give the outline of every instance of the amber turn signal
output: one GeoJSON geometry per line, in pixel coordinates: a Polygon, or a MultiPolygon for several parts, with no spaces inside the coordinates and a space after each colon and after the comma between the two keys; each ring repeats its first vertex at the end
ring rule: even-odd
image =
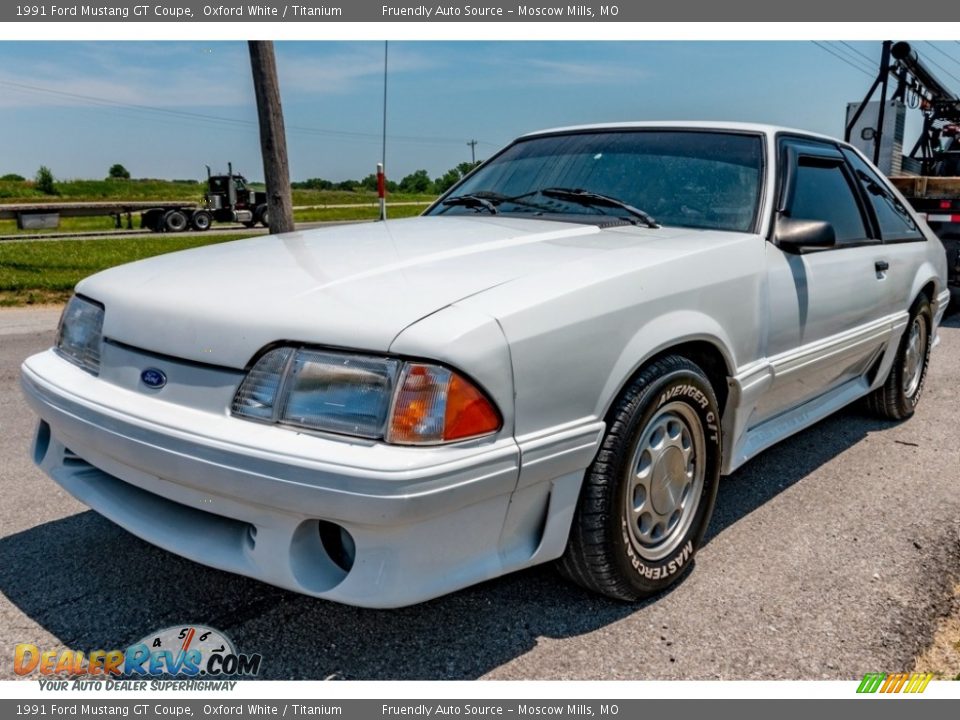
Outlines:
{"type": "Polygon", "coordinates": [[[501,425],[501,418],[495,407],[477,387],[461,375],[444,367],[422,363],[406,363],[401,374],[391,415],[387,442],[401,444],[436,444],[487,435],[497,431],[501,425]]]}

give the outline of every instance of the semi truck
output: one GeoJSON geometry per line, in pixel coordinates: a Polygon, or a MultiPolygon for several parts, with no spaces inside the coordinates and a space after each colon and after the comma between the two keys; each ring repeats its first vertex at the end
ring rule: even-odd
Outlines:
{"type": "Polygon", "coordinates": [[[139,212],[141,217],[140,226],[156,232],[207,231],[214,222],[238,222],[252,228],[257,225],[269,226],[267,194],[250,188],[245,177],[234,172],[230,162],[227,174],[214,175],[207,165],[207,187],[202,203],[179,201],[107,201],[63,203],[25,203],[0,205],[0,219],[16,219],[18,228],[38,231],[58,228],[61,217],[113,216],[116,229],[122,229],[125,220],[127,229],[133,228],[132,214],[139,212]]]}
{"type": "Polygon", "coordinates": [[[956,302],[960,292],[960,97],[946,86],[928,67],[909,43],[887,41],[883,44],[878,74],[863,101],[848,107],[845,139],[858,145],[870,154],[875,165],[888,174],[889,178],[942,241],[947,251],[949,276],[948,280],[956,302]],[[893,124],[887,114],[903,107],[918,108],[924,117],[921,133],[909,153],[901,156],[901,144],[890,139],[893,124]],[[879,103],[872,103],[876,115],[866,123],[862,121],[864,114],[879,89],[879,103]]]}
{"type": "Polygon", "coordinates": [[[158,232],[178,232],[188,230],[207,231],[214,222],[238,222],[252,228],[258,224],[269,227],[269,218],[266,192],[251,190],[245,177],[233,172],[232,163],[228,163],[228,174],[215,176],[207,165],[207,188],[202,205],[190,204],[172,207],[168,205],[147,209],[141,212],[141,227],[158,232]]]}

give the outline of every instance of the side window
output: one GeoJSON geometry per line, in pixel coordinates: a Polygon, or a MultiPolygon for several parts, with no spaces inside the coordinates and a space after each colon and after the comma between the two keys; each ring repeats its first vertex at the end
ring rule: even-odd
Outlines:
{"type": "Polygon", "coordinates": [[[855,153],[845,150],[844,154],[850,162],[859,181],[863,187],[877,218],[882,240],[925,239],[903,203],[893,194],[882,179],[855,153]]]}
{"type": "Polygon", "coordinates": [[[831,223],[834,228],[838,245],[862,242],[868,238],[861,212],[853,191],[841,164],[814,159],[801,157],[796,172],[794,187],[788,211],[791,218],[810,220],[823,220],[831,223]]]}

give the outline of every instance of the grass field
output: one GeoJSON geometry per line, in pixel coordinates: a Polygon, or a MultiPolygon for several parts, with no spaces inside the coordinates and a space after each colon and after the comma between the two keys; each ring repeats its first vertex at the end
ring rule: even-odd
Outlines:
{"type": "Polygon", "coordinates": [[[74,286],[80,279],[104,269],[143,258],[183,249],[233,240],[244,236],[224,233],[204,236],[151,235],[146,237],[79,240],[11,242],[0,245],[0,307],[63,302],[68,298],[74,286]]]}
{"type": "MultiPolygon", "coordinates": [[[[33,182],[0,181],[0,204],[124,201],[168,201],[203,202],[204,184],[161,180],[73,180],[55,184],[60,196],[45,195],[34,189],[33,182]]],[[[299,222],[377,219],[378,215],[376,194],[368,191],[349,191],[293,190],[293,206],[311,206],[295,211],[295,220],[299,222]],[[366,207],[346,208],[325,206],[366,204],[366,207]]],[[[394,218],[415,216],[436,198],[432,195],[393,193],[388,198],[388,203],[423,203],[419,205],[396,205],[390,208],[389,215],[394,218]]],[[[59,232],[84,232],[107,231],[114,229],[114,219],[109,216],[97,217],[61,218],[59,232]]],[[[36,231],[17,230],[16,220],[0,220],[0,235],[36,234],[36,231]]],[[[139,229],[139,216],[133,218],[133,226],[139,229]]]]}
{"type": "MultiPolygon", "coordinates": [[[[213,233],[206,235],[150,234],[137,237],[0,242],[0,306],[15,306],[61,302],[68,298],[75,284],[84,277],[106,268],[163,253],[237,239],[248,235],[228,233],[213,233]]],[[[362,208],[314,208],[295,212],[297,222],[377,219],[378,207],[371,206],[362,208]]],[[[62,221],[60,230],[111,230],[113,226],[111,218],[71,218],[62,221]]],[[[389,218],[414,217],[424,209],[421,205],[401,205],[389,209],[389,218]]],[[[13,221],[1,221],[0,235],[16,229],[13,221]]]]}
{"type": "MultiPolygon", "coordinates": [[[[5,306],[60,302],[67,298],[76,282],[90,274],[123,263],[167,252],[236,239],[243,236],[228,233],[194,237],[166,235],[88,240],[56,240],[0,243],[0,305],[5,306]]],[[[74,180],[55,183],[60,196],[45,195],[36,190],[30,181],[0,181],[0,204],[86,202],[119,200],[158,201],[168,200],[201,202],[205,184],[159,180],[74,180]]],[[[299,222],[375,220],[379,212],[375,193],[364,191],[293,190],[293,206],[311,206],[295,211],[295,220],[299,222]],[[363,205],[359,207],[325,207],[335,205],[363,205]]],[[[389,203],[421,203],[413,205],[395,205],[388,207],[389,218],[401,218],[419,215],[434,196],[396,193],[389,196],[389,203]]],[[[59,232],[107,232],[114,229],[113,217],[61,218],[59,232]]],[[[0,224],[0,235],[36,234],[36,231],[18,231],[15,220],[2,220],[0,224]]],[[[139,228],[139,216],[132,221],[135,228],[139,228]]]]}
{"type": "MultiPolygon", "coordinates": [[[[84,217],[62,218],[58,229],[49,231],[18,230],[15,220],[0,220],[0,236],[9,235],[31,235],[61,232],[67,233],[76,232],[108,232],[114,229],[114,219],[108,215],[100,217],[84,217]]],[[[314,207],[295,210],[294,217],[296,222],[337,221],[352,220],[376,220],[379,215],[378,205],[372,203],[366,206],[346,208],[338,207],[314,207]]],[[[427,206],[427,201],[422,204],[388,206],[388,217],[393,218],[413,217],[420,214],[427,206]]],[[[134,229],[140,229],[139,216],[134,216],[133,221],[134,229]]]]}
{"type": "MultiPolygon", "coordinates": [[[[55,183],[60,196],[45,195],[35,189],[32,182],[0,181],[0,204],[84,202],[119,200],[178,200],[194,202],[202,202],[206,184],[160,180],[73,180],[55,183]]],[[[367,202],[376,203],[376,193],[368,191],[351,191],[292,190],[293,206],[311,205],[350,204],[367,202]]],[[[389,200],[395,202],[421,201],[428,202],[434,199],[433,195],[390,193],[389,200]]]]}

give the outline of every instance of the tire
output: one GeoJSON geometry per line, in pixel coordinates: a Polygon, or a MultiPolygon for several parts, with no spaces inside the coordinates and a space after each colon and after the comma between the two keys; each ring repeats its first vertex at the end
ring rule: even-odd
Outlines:
{"type": "Polygon", "coordinates": [[[880,417],[897,420],[906,419],[913,415],[921,397],[929,363],[929,356],[932,343],[932,312],[927,298],[921,295],[911,308],[909,321],[901,339],[889,374],[883,385],[872,392],[867,398],[868,407],[880,417]]]}
{"type": "Polygon", "coordinates": [[[266,205],[262,205],[257,208],[255,215],[256,221],[260,223],[264,227],[269,227],[269,210],[266,205]]]}
{"type": "Polygon", "coordinates": [[[719,481],[721,450],[720,413],[716,396],[706,375],[696,364],[680,356],[667,356],[647,366],[625,389],[612,410],[600,451],[586,473],[565,554],[558,561],[561,574],[586,588],[620,600],[635,601],[664,591],[688,573],[712,515],[719,481]]]}
{"type": "Polygon", "coordinates": [[[190,224],[195,230],[203,232],[209,230],[212,224],[212,217],[210,213],[201,209],[200,211],[194,212],[190,220],[190,224]]]}
{"type": "Polygon", "coordinates": [[[153,232],[163,232],[163,219],[164,213],[160,210],[149,210],[142,213],[141,218],[141,227],[147,228],[153,232]]]}
{"type": "Polygon", "coordinates": [[[180,232],[186,230],[188,226],[188,221],[186,216],[182,211],[174,209],[166,212],[163,217],[163,227],[168,232],[180,232]]]}

